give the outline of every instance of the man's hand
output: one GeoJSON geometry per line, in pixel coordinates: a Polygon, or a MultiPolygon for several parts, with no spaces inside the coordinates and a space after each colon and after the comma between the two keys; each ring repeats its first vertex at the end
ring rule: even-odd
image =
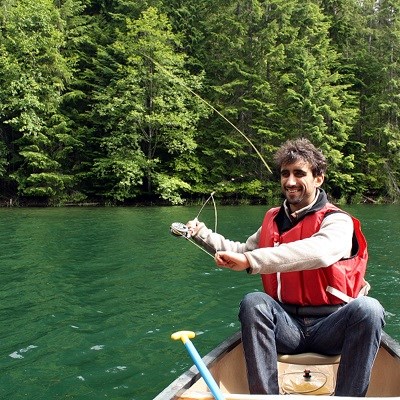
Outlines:
{"type": "Polygon", "coordinates": [[[240,253],[236,253],[231,251],[220,251],[215,254],[215,261],[218,266],[227,268],[231,269],[235,271],[241,271],[245,270],[250,267],[249,263],[245,255],[240,253]]]}
{"type": "Polygon", "coordinates": [[[191,220],[186,223],[186,225],[188,228],[189,235],[187,236],[190,237],[195,236],[201,228],[205,226],[205,224],[201,222],[196,218],[193,220],[191,220]]]}

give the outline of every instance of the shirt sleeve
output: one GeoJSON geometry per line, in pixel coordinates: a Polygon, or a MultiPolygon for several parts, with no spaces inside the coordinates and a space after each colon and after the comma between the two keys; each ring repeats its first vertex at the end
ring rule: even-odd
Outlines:
{"type": "Polygon", "coordinates": [[[243,253],[248,252],[254,250],[258,248],[259,239],[261,228],[255,233],[248,238],[245,243],[234,241],[227,239],[222,235],[214,232],[210,229],[205,226],[203,226],[196,235],[192,237],[195,242],[207,249],[210,253],[214,253],[218,251],[231,251],[239,253],[243,253]]]}
{"type": "Polygon", "coordinates": [[[351,256],[352,238],[354,229],[351,217],[347,213],[337,212],[329,215],[324,218],[319,231],[309,238],[300,240],[274,247],[258,248],[261,228],[243,243],[229,240],[223,236],[203,226],[193,239],[213,254],[217,251],[222,250],[232,251],[245,254],[250,264],[249,273],[254,274],[265,274],[279,272],[286,272],[315,269],[329,266],[339,260],[351,256]]]}

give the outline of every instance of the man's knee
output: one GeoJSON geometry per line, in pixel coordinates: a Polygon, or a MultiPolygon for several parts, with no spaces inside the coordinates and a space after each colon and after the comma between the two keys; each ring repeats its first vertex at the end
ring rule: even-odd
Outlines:
{"type": "Polygon", "coordinates": [[[240,320],[256,318],[260,315],[260,313],[264,314],[269,312],[272,308],[270,303],[274,302],[274,300],[264,292],[253,292],[245,295],[240,304],[239,315],[240,320]]]}
{"type": "Polygon", "coordinates": [[[358,318],[366,320],[376,324],[379,328],[383,326],[384,322],[384,310],[382,306],[379,301],[371,297],[366,296],[362,296],[349,303],[348,305],[352,310],[353,312],[358,318]]]}

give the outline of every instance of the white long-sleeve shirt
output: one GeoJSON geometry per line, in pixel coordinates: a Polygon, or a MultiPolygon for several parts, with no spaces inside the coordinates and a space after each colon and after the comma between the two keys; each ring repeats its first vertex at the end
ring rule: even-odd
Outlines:
{"type": "Polygon", "coordinates": [[[250,274],[265,274],[279,272],[285,272],[314,269],[331,265],[342,258],[350,256],[352,246],[353,224],[351,217],[347,214],[341,213],[332,213],[325,217],[321,225],[320,230],[309,238],[279,245],[278,247],[272,247],[258,248],[261,228],[247,239],[245,243],[228,240],[223,236],[210,230],[206,226],[202,226],[193,238],[196,242],[212,252],[221,250],[232,251],[245,254],[250,264],[250,274]]]}

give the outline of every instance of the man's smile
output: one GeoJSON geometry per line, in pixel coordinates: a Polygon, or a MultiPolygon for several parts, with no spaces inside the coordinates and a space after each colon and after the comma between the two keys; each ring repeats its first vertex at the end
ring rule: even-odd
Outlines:
{"type": "Polygon", "coordinates": [[[289,194],[293,194],[300,193],[302,192],[302,188],[298,188],[294,187],[296,188],[286,188],[286,190],[289,194]]]}

